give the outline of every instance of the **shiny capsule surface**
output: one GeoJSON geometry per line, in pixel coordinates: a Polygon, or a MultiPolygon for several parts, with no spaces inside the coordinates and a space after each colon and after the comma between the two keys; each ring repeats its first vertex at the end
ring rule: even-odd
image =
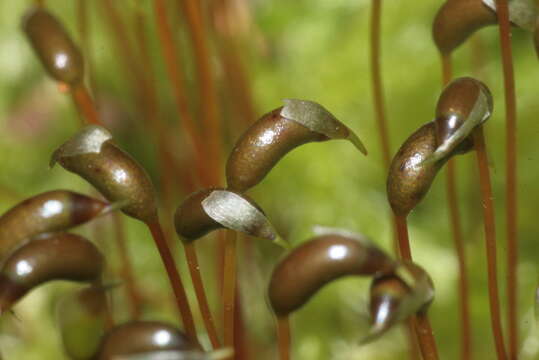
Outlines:
{"type": "Polygon", "coordinates": [[[56,150],[52,157],[51,164],[58,162],[67,170],[77,174],[93,185],[110,201],[125,201],[125,205],[120,209],[126,214],[144,222],[154,222],[157,217],[156,197],[152,182],[144,169],[128,154],[114,144],[108,131],[98,126],[87,126],[56,150]]]}
{"type": "Polygon", "coordinates": [[[256,237],[274,241],[281,245],[281,240],[261,209],[254,201],[245,195],[219,188],[211,188],[198,191],[188,196],[178,208],[174,217],[176,231],[183,241],[193,241],[216,229],[225,228],[241,232],[256,237]]]}
{"type": "Polygon", "coordinates": [[[440,52],[444,55],[449,55],[469,37],[476,31],[483,27],[497,23],[497,16],[495,12],[490,9],[480,0],[447,0],[441,7],[436,15],[432,28],[434,41],[440,52]]]}
{"type": "Polygon", "coordinates": [[[425,312],[432,301],[434,297],[434,287],[430,276],[420,267],[414,263],[406,262],[400,264],[396,272],[387,274],[383,276],[373,279],[370,290],[370,302],[369,309],[371,317],[371,328],[368,335],[363,340],[363,342],[369,341],[375,339],[396,324],[419,312],[425,312]]]}
{"type": "Polygon", "coordinates": [[[101,344],[98,359],[101,360],[112,360],[119,356],[123,356],[162,350],[195,350],[196,348],[188,339],[184,334],[174,327],[161,322],[151,321],[135,321],[117,326],[110,330],[104,337],[101,344]]]}
{"type": "Polygon", "coordinates": [[[17,249],[4,261],[0,270],[0,312],[8,310],[16,302],[35,287],[52,280],[67,280],[83,282],[91,282],[99,279],[104,265],[104,257],[96,247],[89,241],[78,235],[66,233],[44,234],[32,240],[17,249]]]}
{"type": "Polygon", "coordinates": [[[463,153],[469,151],[473,146],[473,142],[471,137],[471,133],[476,126],[478,126],[488,119],[493,109],[492,97],[487,87],[481,82],[469,77],[464,77],[453,80],[443,91],[437,103],[435,124],[437,145],[442,146],[449,142],[454,138],[459,137],[454,142],[446,151],[449,152],[456,148],[458,153],[463,153]],[[463,134],[456,133],[461,129],[463,130],[463,134]]]}
{"type": "Polygon", "coordinates": [[[64,349],[67,355],[72,359],[80,360],[93,359],[98,352],[101,339],[105,332],[106,327],[107,295],[107,288],[100,286],[89,286],[76,291],[62,298],[59,302],[57,308],[57,319],[64,349]]]}
{"type": "Polygon", "coordinates": [[[443,164],[445,160],[432,163],[425,163],[424,161],[433,154],[437,146],[435,132],[435,124],[431,122],[424,125],[412,134],[403,144],[393,159],[390,167],[387,182],[387,193],[388,199],[394,213],[399,216],[407,216],[412,209],[421,201],[428,191],[438,171],[443,164]]]}
{"type": "Polygon", "coordinates": [[[84,64],[82,54],[78,48],[74,43],[64,27],[50,12],[41,7],[33,7],[25,16],[23,22],[23,28],[34,50],[47,71],[55,80],[72,85],[82,83],[84,74],[84,64]]]}
{"type": "Polygon", "coordinates": [[[229,189],[240,192],[244,192],[261,182],[278,161],[294,148],[306,143],[330,140],[327,136],[310,130],[306,127],[296,122],[289,120],[281,115],[281,107],[266,114],[253,124],[240,138],[233,149],[227,161],[226,168],[227,185],[229,189]]]}
{"type": "Polygon", "coordinates": [[[313,238],[294,249],[275,267],[271,279],[268,292],[271,306],[277,315],[284,316],[296,310],[306,303],[318,290],[331,281],[345,276],[354,275],[371,276],[388,272],[394,268],[395,262],[382,251],[364,239],[351,238],[336,234],[328,234],[313,238]]]}
{"type": "Polygon", "coordinates": [[[77,193],[65,190],[56,190],[39,194],[23,201],[9,210],[0,217],[0,259],[4,258],[7,254],[25,240],[41,233],[63,231],[88,221],[110,210],[109,204],[93,198],[77,193]]]}

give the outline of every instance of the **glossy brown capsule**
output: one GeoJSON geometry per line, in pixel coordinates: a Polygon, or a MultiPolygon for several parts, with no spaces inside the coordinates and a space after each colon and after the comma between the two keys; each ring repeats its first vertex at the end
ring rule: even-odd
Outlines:
{"type": "Polygon", "coordinates": [[[84,61],[81,53],[61,23],[50,13],[42,7],[33,7],[24,17],[22,26],[33,48],[46,70],[55,80],[69,84],[74,85],[82,83],[84,75],[84,61]]]}
{"type": "Polygon", "coordinates": [[[401,216],[405,217],[421,201],[428,191],[438,171],[448,158],[435,162],[425,162],[434,152],[437,148],[434,122],[429,122],[413,133],[403,144],[393,159],[389,171],[387,185],[387,194],[389,202],[395,215],[401,216]]]}
{"type": "Polygon", "coordinates": [[[458,153],[464,153],[470,150],[473,146],[471,135],[474,129],[482,124],[490,118],[493,110],[493,103],[491,94],[488,88],[481,82],[469,77],[464,77],[453,80],[443,91],[438,101],[436,109],[435,129],[437,146],[436,150],[429,160],[434,161],[438,161],[443,157],[458,153]]]}
{"type": "Polygon", "coordinates": [[[101,286],[89,286],[74,292],[64,297],[58,302],[57,311],[57,319],[65,352],[72,359],[80,360],[93,359],[98,352],[101,339],[105,332],[106,326],[107,292],[109,288],[101,286]]]}
{"type": "Polygon", "coordinates": [[[304,243],[291,251],[275,268],[272,275],[268,291],[270,303],[275,313],[279,316],[285,316],[301,307],[319,290],[328,283],[336,279],[349,275],[372,276],[390,272],[395,266],[395,262],[382,251],[365,239],[357,235],[336,233],[318,236],[304,243]]]}
{"type": "Polygon", "coordinates": [[[2,313],[8,310],[29,291],[45,282],[53,280],[66,280],[86,282],[96,281],[100,278],[104,263],[103,255],[91,242],[78,235],[66,233],[57,233],[55,234],[44,234],[30,241],[17,249],[4,261],[0,270],[0,312],[2,313]]]}
{"type": "Polygon", "coordinates": [[[161,322],[151,321],[135,321],[117,326],[110,330],[104,337],[101,343],[98,360],[112,360],[125,356],[156,351],[177,350],[197,350],[196,346],[190,342],[186,336],[180,331],[174,327],[161,322]]]}
{"type": "Polygon", "coordinates": [[[39,194],[23,201],[9,210],[0,217],[0,260],[26,239],[42,233],[63,231],[91,220],[114,209],[114,206],[96,199],[77,193],[65,190],[56,190],[39,194]]]}
{"type": "Polygon", "coordinates": [[[442,55],[449,55],[469,37],[476,31],[483,27],[497,23],[497,14],[484,4],[482,0],[447,0],[438,11],[435,18],[432,29],[434,41],[442,55]]]}
{"type": "Polygon", "coordinates": [[[366,149],[357,136],[352,131],[339,121],[328,111],[320,105],[312,101],[285,99],[285,106],[274,110],[264,115],[249,128],[240,138],[231,152],[226,165],[226,175],[228,188],[235,191],[244,192],[258,184],[276,164],[284,156],[293,149],[303,144],[311,142],[318,142],[333,139],[346,139],[350,141],[362,152],[366,154],[366,149]]]}
{"type": "Polygon", "coordinates": [[[112,142],[112,135],[104,128],[95,125],[91,125],[86,127],[57,149],[52,155],[51,166],[58,162],[67,170],[77,174],[93,185],[110,201],[122,201],[125,205],[120,209],[127,215],[147,223],[156,221],[157,214],[156,197],[152,182],[146,172],[130,155],[123,151],[112,142]]]}
{"type": "Polygon", "coordinates": [[[373,340],[391,328],[395,324],[408,318],[409,317],[418,313],[427,311],[434,298],[434,286],[431,278],[422,268],[415,264],[408,262],[404,262],[399,265],[394,273],[387,274],[374,279],[371,285],[370,294],[370,303],[371,325],[369,333],[362,341],[364,343],[373,340]]]}
{"type": "Polygon", "coordinates": [[[280,238],[260,207],[251,199],[245,195],[224,189],[212,188],[195,192],[185,199],[175,213],[174,220],[176,231],[183,241],[188,242],[193,241],[216,229],[225,228],[245,233],[251,236],[270,240],[282,246],[288,245],[280,238]]]}

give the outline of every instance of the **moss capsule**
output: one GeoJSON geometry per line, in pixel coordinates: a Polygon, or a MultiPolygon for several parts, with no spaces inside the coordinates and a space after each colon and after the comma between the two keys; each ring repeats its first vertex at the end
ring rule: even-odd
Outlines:
{"type": "Polygon", "coordinates": [[[242,194],[227,190],[214,188],[201,190],[190,195],[178,208],[174,217],[176,231],[183,241],[193,241],[216,229],[225,228],[235,230],[256,237],[270,240],[282,246],[287,246],[287,243],[282,240],[261,209],[253,200],[242,194]]]}
{"type": "Polygon", "coordinates": [[[82,83],[84,75],[84,64],[82,54],[69,35],[61,23],[50,13],[42,7],[33,7],[26,15],[23,20],[23,28],[33,48],[46,70],[55,80],[72,85],[82,83]]]}
{"type": "Polygon", "coordinates": [[[0,217],[0,259],[4,257],[26,239],[42,233],[64,231],[113,210],[114,206],[96,199],[77,193],[65,190],[56,190],[39,194],[27,199],[13,207],[0,217]]]}
{"type": "Polygon", "coordinates": [[[356,235],[326,234],[309,240],[291,251],[275,268],[272,275],[268,291],[270,303],[275,313],[279,316],[285,316],[301,307],[322,287],[333,280],[350,275],[372,276],[382,274],[391,271],[396,263],[384,253],[364,238],[356,235]]]}
{"type": "Polygon", "coordinates": [[[441,7],[436,15],[432,28],[434,41],[440,52],[444,55],[449,55],[469,37],[476,31],[483,27],[496,24],[497,20],[496,13],[489,8],[480,0],[447,0],[441,7]]]}
{"type": "Polygon", "coordinates": [[[150,321],[135,321],[117,326],[110,330],[104,337],[101,344],[98,359],[101,360],[111,360],[126,356],[158,351],[176,350],[180,351],[184,350],[193,351],[197,349],[195,345],[190,342],[184,334],[174,327],[160,322],[150,321]]]}
{"type": "Polygon", "coordinates": [[[156,221],[157,215],[156,197],[152,182],[144,169],[128,154],[113,143],[111,134],[105,129],[99,126],[91,125],[84,128],[72,138],[58,148],[52,155],[51,166],[58,162],[66,169],[77,174],[93,185],[110,201],[123,201],[124,205],[121,210],[127,215],[147,223],[156,221]]]}
{"type": "Polygon", "coordinates": [[[472,149],[473,145],[471,134],[476,127],[481,125],[490,118],[493,108],[493,103],[491,94],[486,85],[479,81],[469,77],[464,77],[453,80],[443,91],[438,101],[436,109],[435,128],[437,147],[435,151],[429,159],[429,161],[439,161],[442,157],[446,157],[458,153],[464,153],[472,149]]]}
{"type": "Polygon", "coordinates": [[[67,233],[57,233],[55,234],[46,234],[30,241],[16,250],[4,261],[0,270],[0,312],[5,312],[27,293],[36,287],[48,281],[55,280],[66,280],[86,282],[93,282],[100,278],[104,263],[103,255],[92,243],[80,236],[67,233]]]}
{"type": "Polygon", "coordinates": [[[378,277],[373,280],[370,290],[370,301],[371,327],[369,333],[362,341],[362,343],[375,339],[388,330],[394,325],[420,312],[425,312],[434,299],[434,286],[430,277],[422,268],[415,264],[410,262],[404,262],[397,267],[395,272],[378,277]]]}
{"type": "Polygon", "coordinates": [[[305,143],[324,141],[332,139],[349,139],[363,154],[368,153],[357,136],[322,106],[314,102],[302,100],[285,100],[285,106],[274,110],[263,116],[250,127],[241,137],[231,152],[226,165],[226,175],[228,188],[235,191],[244,192],[258,184],[276,164],[284,156],[293,149],[305,143]]]}
{"type": "Polygon", "coordinates": [[[424,125],[411,135],[403,144],[393,159],[389,171],[387,185],[387,193],[388,199],[394,213],[399,216],[407,216],[410,211],[421,201],[428,191],[437,173],[447,158],[437,162],[425,162],[425,160],[433,154],[437,147],[434,122],[431,122],[424,125]]]}

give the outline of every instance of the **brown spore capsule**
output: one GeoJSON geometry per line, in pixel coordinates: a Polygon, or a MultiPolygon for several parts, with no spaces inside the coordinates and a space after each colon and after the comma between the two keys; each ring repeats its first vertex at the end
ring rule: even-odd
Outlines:
{"type": "Polygon", "coordinates": [[[437,13],[432,27],[434,41],[441,54],[445,55],[449,55],[469,37],[476,31],[483,27],[497,23],[497,17],[496,13],[486,6],[482,0],[447,0],[442,6],[437,13]]]}
{"type": "Polygon", "coordinates": [[[388,272],[394,268],[395,262],[382,251],[366,240],[359,237],[353,237],[336,234],[327,234],[309,240],[291,251],[275,268],[272,275],[268,291],[270,303],[275,313],[279,316],[284,316],[296,310],[302,306],[320,289],[329,282],[342,277],[352,275],[371,276],[388,272]]]}
{"type": "Polygon", "coordinates": [[[39,285],[52,280],[68,280],[82,282],[90,282],[98,280],[101,275],[104,263],[103,255],[91,242],[78,235],[66,233],[55,233],[42,235],[30,241],[17,249],[4,261],[0,270],[0,312],[4,312],[9,309],[28,292],[39,285]]]}
{"type": "Polygon", "coordinates": [[[135,321],[117,326],[110,330],[104,337],[101,343],[98,360],[112,360],[118,357],[163,350],[197,350],[196,346],[190,342],[188,338],[180,331],[174,327],[164,323],[153,321],[135,321]]]}
{"type": "Polygon", "coordinates": [[[23,28],[33,48],[46,70],[55,80],[72,85],[76,85],[82,83],[84,74],[84,63],[82,55],[78,48],[74,43],[64,27],[50,12],[41,7],[33,7],[25,16],[23,20],[23,28]]]}
{"type": "Polygon", "coordinates": [[[436,108],[436,116],[435,120],[436,138],[438,147],[443,149],[436,150],[445,153],[450,153],[454,149],[459,153],[463,153],[470,150],[473,146],[473,142],[470,135],[474,129],[488,119],[492,113],[493,107],[492,97],[488,88],[481,82],[469,77],[462,77],[454,80],[446,87],[439,98],[436,108]]]}
{"type": "Polygon", "coordinates": [[[411,316],[421,312],[425,312],[432,302],[434,298],[434,286],[430,277],[422,268],[415,264],[410,262],[399,263],[399,265],[394,273],[390,273],[373,279],[370,290],[370,303],[369,308],[371,316],[371,327],[368,335],[361,341],[364,343],[378,337],[397,323],[406,319],[411,316]]]}
{"type": "Polygon", "coordinates": [[[306,143],[325,141],[332,139],[348,139],[361,151],[366,154],[366,149],[355,134],[319,104],[303,100],[286,100],[284,107],[278,108],[264,115],[249,128],[240,138],[234,147],[227,161],[226,168],[227,185],[229,189],[237,191],[244,192],[261,182],[268,173],[282,157],[295,148],[306,143]]]}
{"type": "Polygon", "coordinates": [[[421,127],[410,136],[403,144],[393,159],[389,170],[387,182],[387,194],[389,202],[395,215],[401,216],[405,217],[421,201],[428,191],[439,169],[448,158],[435,162],[425,162],[426,159],[433,154],[437,147],[435,132],[435,125],[432,121],[421,127]]]}
{"type": "Polygon", "coordinates": [[[272,240],[280,245],[284,245],[282,241],[260,207],[251,199],[247,196],[233,191],[216,188],[211,188],[198,191],[188,196],[178,208],[174,217],[176,231],[183,241],[188,242],[193,241],[216,229],[225,228],[245,233],[251,236],[272,240]]]}
{"type": "Polygon", "coordinates": [[[52,157],[51,166],[58,162],[67,170],[77,174],[93,185],[110,201],[121,201],[125,203],[121,210],[127,215],[147,223],[156,221],[157,215],[156,195],[153,185],[146,171],[129,155],[113,143],[111,134],[105,129],[99,126],[92,125],[86,127],[56,150],[52,157]]]}
{"type": "Polygon", "coordinates": [[[111,210],[113,207],[102,201],[77,193],[65,190],[56,190],[39,194],[23,201],[9,210],[0,217],[0,259],[4,258],[7,254],[25,240],[41,233],[63,231],[86,222],[111,210]]]}
{"type": "Polygon", "coordinates": [[[107,309],[107,295],[108,287],[94,285],[80,289],[62,298],[59,302],[57,308],[57,318],[63,345],[66,353],[70,358],[80,360],[93,359],[98,352],[101,339],[105,332],[106,327],[107,309]]]}

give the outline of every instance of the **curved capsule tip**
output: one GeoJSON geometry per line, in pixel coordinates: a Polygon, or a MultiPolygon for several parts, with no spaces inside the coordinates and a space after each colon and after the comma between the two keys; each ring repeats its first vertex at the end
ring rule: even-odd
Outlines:
{"type": "Polygon", "coordinates": [[[390,329],[397,323],[404,320],[412,315],[426,311],[433,300],[434,296],[434,287],[432,281],[426,272],[418,266],[409,262],[403,262],[398,265],[393,274],[388,274],[374,279],[371,288],[371,303],[370,308],[372,325],[367,334],[360,341],[361,345],[376,339],[390,329]]]}
{"type": "Polygon", "coordinates": [[[477,127],[481,125],[490,118],[493,110],[493,102],[491,93],[487,86],[478,80],[467,77],[454,79],[444,90],[440,96],[437,108],[437,118],[435,121],[437,127],[443,126],[444,130],[451,129],[451,134],[444,134],[444,139],[437,139],[438,145],[435,151],[424,159],[421,164],[431,164],[441,160],[452,155],[455,149],[467,139],[477,127]],[[469,103],[470,99],[474,100],[472,104],[469,103]],[[452,122],[456,125],[447,125],[452,122]]]}
{"type": "Polygon", "coordinates": [[[367,156],[367,150],[364,145],[356,134],[338,120],[326,109],[321,105],[313,101],[293,99],[283,99],[285,105],[281,110],[280,116],[296,122],[306,127],[310,130],[324,135],[332,139],[345,139],[350,141],[361,152],[367,156]]]}
{"type": "Polygon", "coordinates": [[[277,245],[287,248],[287,244],[277,233],[273,226],[268,220],[261,210],[260,210],[243,197],[235,192],[224,190],[213,190],[201,203],[202,207],[208,216],[223,227],[261,238],[271,240],[277,245]]]}
{"type": "Polygon", "coordinates": [[[75,135],[53,152],[49,165],[51,169],[61,158],[74,156],[82,154],[94,153],[96,154],[100,153],[103,144],[113,138],[111,133],[106,129],[97,125],[89,125],[84,127],[75,135]]]}

